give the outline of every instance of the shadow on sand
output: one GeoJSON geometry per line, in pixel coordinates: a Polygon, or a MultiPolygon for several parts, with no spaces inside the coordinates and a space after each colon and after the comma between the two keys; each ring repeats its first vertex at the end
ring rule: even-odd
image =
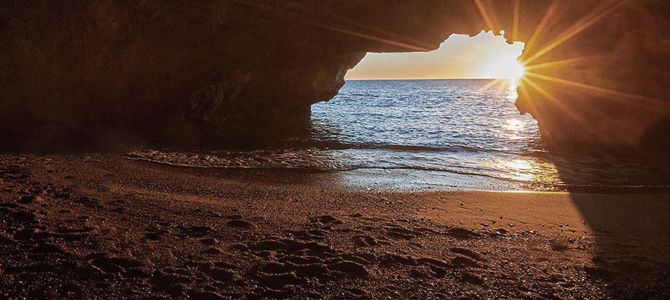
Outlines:
{"type": "MultiPolygon", "coordinates": [[[[586,224],[592,228],[596,241],[592,268],[586,268],[587,274],[594,280],[600,280],[608,283],[611,288],[611,299],[668,299],[670,295],[670,230],[670,203],[667,189],[622,188],[618,189],[614,188],[609,191],[597,194],[581,193],[571,193],[570,198],[581,214],[586,224]]],[[[568,176],[561,176],[565,183],[570,184],[572,179],[568,176]]],[[[557,164],[557,169],[561,172],[561,166],[557,164]]]]}

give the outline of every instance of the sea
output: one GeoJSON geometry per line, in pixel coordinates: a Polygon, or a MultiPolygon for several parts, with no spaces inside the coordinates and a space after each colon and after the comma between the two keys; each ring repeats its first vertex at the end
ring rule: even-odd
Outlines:
{"type": "Polygon", "coordinates": [[[482,190],[505,191],[575,191],[592,192],[636,190],[667,190],[670,185],[670,170],[638,161],[605,156],[557,155],[548,151],[542,141],[536,121],[529,115],[521,115],[516,108],[517,88],[514,84],[488,80],[364,80],[347,82],[333,100],[312,105],[308,134],[283,137],[280,146],[266,146],[244,150],[222,149],[202,151],[173,151],[162,149],[143,149],[129,154],[129,158],[195,168],[278,169],[311,171],[330,174],[340,183],[352,187],[379,190],[482,190]]]}

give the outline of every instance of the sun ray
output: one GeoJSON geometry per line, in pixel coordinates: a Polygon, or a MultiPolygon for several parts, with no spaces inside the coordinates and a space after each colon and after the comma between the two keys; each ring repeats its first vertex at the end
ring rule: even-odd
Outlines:
{"type": "MultiPolygon", "coordinates": [[[[537,90],[540,94],[544,95],[551,101],[556,104],[558,109],[565,113],[566,116],[578,124],[582,125],[583,130],[587,131],[593,135],[593,131],[590,126],[587,126],[588,123],[584,117],[574,111],[574,110],[552,95],[547,91],[537,84],[528,78],[523,78],[524,85],[520,86],[522,91],[532,104],[533,100],[529,93],[525,87],[525,83],[526,84],[530,85],[533,89],[537,90]]],[[[537,118],[541,118],[543,116],[534,116],[537,118]]]]}
{"type": "Polygon", "coordinates": [[[587,90],[598,93],[610,95],[620,98],[638,100],[643,102],[647,104],[654,105],[659,107],[668,108],[670,104],[664,102],[657,99],[655,99],[638,95],[626,93],[614,90],[582,83],[571,81],[565,79],[544,75],[539,74],[531,72],[527,72],[526,74],[528,77],[532,77],[547,81],[561,84],[575,87],[587,90]]]}
{"type": "MultiPolygon", "coordinates": [[[[533,111],[532,111],[524,110],[526,111],[521,113],[526,113],[530,112],[532,114],[534,110],[536,112],[535,100],[532,97],[528,91],[524,83],[524,79],[522,79],[522,83],[518,86],[518,90],[520,91],[521,95],[518,96],[522,96],[526,103],[533,107],[533,111]]],[[[517,103],[517,107],[518,109],[518,105],[517,103]]],[[[521,111],[520,108],[519,111],[521,111]]]]}
{"type": "MultiPolygon", "coordinates": [[[[290,10],[281,8],[278,4],[278,2],[272,5],[264,4],[246,0],[232,0],[233,3],[244,5],[256,8],[262,11],[273,11],[274,14],[281,13],[282,17],[295,20],[311,26],[360,38],[369,40],[412,51],[422,51],[422,52],[434,50],[433,45],[426,45],[405,37],[402,39],[410,42],[403,42],[378,36],[376,35],[364,33],[359,30],[346,28],[343,26],[331,25],[334,23],[343,22],[348,20],[333,20],[327,24],[323,22],[320,22],[318,16],[314,16],[310,17],[309,13],[292,11],[290,10]]],[[[384,33],[374,28],[363,28],[372,31],[376,31],[379,33],[384,33]]]]}
{"type": "Polygon", "coordinates": [[[610,6],[604,11],[598,14],[594,17],[586,20],[581,20],[574,25],[559,36],[555,41],[538,51],[532,56],[524,61],[524,64],[529,64],[548,53],[554,49],[590,27],[598,22],[613,12],[624,4],[624,2],[619,2],[610,6]]]}
{"type": "Polygon", "coordinates": [[[539,93],[553,101],[558,103],[562,103],[559,99],[552,95],[547,91],[528,78],[523,78],[522,80],[524,83],[529,85],[539,92],[539,93]]]}
{"type": "Polygon", "coordinates": [[[414,51],[421,51],[423,52],[433,50],[432,48],[421,46],[414,45],[396,41],[371,35],[362,33],[355,31],[333,26],[311,21],[304,21],[304,23],[320,28],[335,32],[346,34],[352,36],[361,38],[381,43],[414,51]]]}
{"type": "Polygon", "coordinates": [[[485,22],[487,27],[492,31],[495,33],[496,29],[493,23],[488,14],[484,5],[481,0],[474,0],[474,1],[478,8],[485,22]]]}
{"type": "Polygon", "coordinates": [[[490,82],[478,89],[478,92],[482,92],[487,91],[491,88],[500,84],[505,80],[502,79],[496,79],[490,82]]]}
{"type": "Polygon", "coordinates": [[[514,0],[514,10],[513,23],[512,38],[513,42],[518,40],[519,26],[520,18],[520,14],[521,0],[514,0]]]}
{"type": "Polygon", "coordinates": [[[581,123],[585,123],[584,119],[574,112],[573,112],[571,108],[566,105],[556,97],[551,94],[546,90],[536,83],[529,78],[522,78],[522,83],[527,84],[542,95],[546,97],[551,101],[557,105],[559,109],[566,113],[568,117],[572,119],[581,123]]]}
{"type": "Polygon", "coordinates": [[[526,44],[524,53],[530,53],[534,46],[538,38],[544,29],[549,20],[554,13],[557,7],[557,1],[555,0],[547,10],[543,18],[533,32],[531,36],[526,44]]]}
{"type": "Polygon", "coordinates": [[[410,36],[400,36],[404,42],[400,42],[397,40],[387,39],[379,37],[380,35],[391,36],[395,36],[398,34],[392,31],[386,30],[376,26],[370,26],[367,24],[349,19],[330,15],[326,16],[340,25],[336,27],[331,25],[332,21],[321,22],[322,18],[319,15],[308,9],[307,10],[303,9],[292,12],[292,15],[303,17],[306,15],[313,15],[312,20],[317,19],[318,21],[311,21],[306,23],[329,30],[332,30],[348,34],[351,33],[355,33],[359,37],[370,39],[375,38],[373,40],[388,44],[406,48],[410,50],[427,51],[434,50],[435,46],[410,36]],[[360,31],[365,30],[371,34],[365,34],[360,31]],[[350,29],[345,28],[345,26],[350,27],[350,29]],[[393,41],[395,44],[388,43],[393,41]]]}
{"type": "Polygon", "coordinates": [[[564,66],[573,64],[578,63],[584,61],[588,61],[600,56],[601,55],[595,55],[591,56],[587,56],[574,58],[555,61],[544,63],[532,65],[528,65],[524,67],[528,71],[532,70],[543,69],[553,67],[564,66]]]}

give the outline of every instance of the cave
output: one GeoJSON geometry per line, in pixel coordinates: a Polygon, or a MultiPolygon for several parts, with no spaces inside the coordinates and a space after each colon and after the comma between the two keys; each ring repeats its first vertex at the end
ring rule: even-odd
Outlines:
{"type": "Polygon", "coordinates": [[[660,299],[670,299],[670,98],[670,39],[670,0],[0,0],[0,257],[0,299],[660,299]],[[340,97],[353,91],[347,80],[366,56],[434,52],[449,36],[476,36],[482,31],[494,34],[505,44],[524,43],[523,52],[506,76],[516,82],[501,93],[474,97],[486,83],[459,83],[449,87],[457,96],[436,89],[426,102],[416,101],[424,88],[389,83],[342,106],[340,97]],[[320,127],[336,137],[302,143],[320,127]],[[401,99],[415,106],[394,107],[381,114],[389,100],[401,99]],[[505,139],[504,143],[479,143],[481,136],[505,139]],[[398,143],[394,139],[407,132],[420,133],[398,143]],[[361,114],[378,115],[359,122],[361,114]],[[342,117],[328,124],[330,115],[342,117]]]}
{"type": "Polygon", "coordinates": [[[530,71],[519,88],[518,111],[531,114],[538,122],[545,142],[562,151],[606,150],[618,154],[640,156],[654,160],[667,158],[670,110],[665,91],[670,78],[666,70],[670,44],[664,33],[670,16],[670,4],[656,0],[633,1],[615,0],[584,3],[576,0],[555,1],[505,0],[396,1],[368,0],[306,2],[265,0],[152,1],[6,1],[0,3],[0,82],[2,89],[0,124],[4,136],[30,137],[86,135],[100,136],[110,132],[132,132],[133,137],[144,141],[167,136],[169,140],[206,136],[209,141],[241,129],[308,119],[311,104],[333,98],[344,83],[345,73],[352,68],[369,52],[431,51],[453,33],[473,35],[482,30],[503,31],[509,41],[522,41],[527,44],[522,59],[530,71]]]}

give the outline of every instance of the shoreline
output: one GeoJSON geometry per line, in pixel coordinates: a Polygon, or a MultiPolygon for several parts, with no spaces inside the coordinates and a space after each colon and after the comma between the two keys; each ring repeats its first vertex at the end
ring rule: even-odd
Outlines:
{"type": "Polygon", "coordinates": [[[124,159],[161,166],[178,168],[208,170],[215,172],[227,172],[232,173],[239,172],[258,173],[267,172],[297,174],[307,176],[317,175],[330,180],[330,178],[346,177],[347,179],[337,182],[342,189],[352,189],[360,191],[370,191],[370,185],[378,191],[389,192],[430,192],[434,191],[447,192],[459,191],[488,192],[502,192],[575,193],[610,194],[637,194],[644,193],[663,194],[670,193],[670,185],[609,185],[597,184],[591,185],[563,183],[559,184],[553,184],[501,178],[489,175],[441,170],[430,170],[407,168],[362,167],[343,170],[326,170],[314,168],[249,167],[225,166],[205,166],[182,164],[158,161],[124,155],[124,159]],[[435,177],[427,174],[436,173],[442,175],[447,175],[447,179],[434,180],[432,184],[414,182],[430,180],[435,177]],[[394,176],[387,174],[391,172],[420,173],[427,175],[413,177],[409,174],[394,176]]]}
{"type": "Polygon", "coordinates": [[[525,192],[429,191],[416,192],[362,191],[336,185],[334,178],[267,170],[206,170],[158,165],[105,154],[63,155],[1,154],[0,159],[0,250],[5,254],[0,260],[0,295],[10,300],[22,297],[53,298],[161,298],[245,299],[306,298],[378,299],[389,298],[526,298],[547,299],[568,298],[661,299],[668,296],[670,261],[666,254],[670,248],[670,194],[586,194],[525,192]]]}

